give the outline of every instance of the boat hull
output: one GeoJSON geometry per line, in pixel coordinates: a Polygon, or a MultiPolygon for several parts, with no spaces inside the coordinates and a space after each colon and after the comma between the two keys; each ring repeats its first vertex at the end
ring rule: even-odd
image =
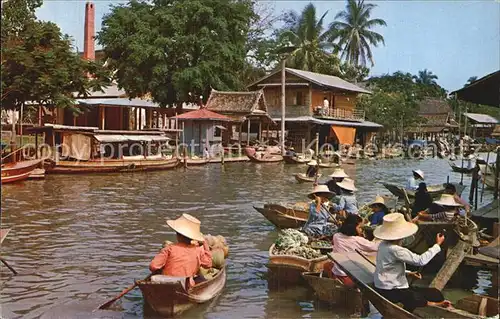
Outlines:
{"type": "Polygon", "coordinates": [[[290,164],[306,164],[310,161],[307,159],[300,159],[294,156],[283,156],[283,159],[285,163],[290,164]]]}
{"type": "Polygon", "coordinates": [[[29,160],[27,161],[22,161],[14,163],[5,164],[1,170],[1,183],[4,184],[17,182],[21,181],[26,180],[35,169],[41,164],[42,160],[29,160]]]}
{"type": "Polygon", "coordinates": [[[274,163],[283,161],[283,156],[279,155],[268,155],[264,158],[258,158],[255,156],[247,155],[251,162],[258,163],[274,163]]]}
{"type": "Polygon", "coordinates": [[[472,172],[474,168],[460,167],[456,165],[453,163],[449,163],[451,168],[453,169],[451,170],[458,173],[462,173],[467,174],[472,173],[472,172]]]}
{"type": "MultiPolygon", "coordinates": [[[[187,165],[190,166],[200,166],[208,164],[211,161],[207,158],[205,159],[187,159],[187,165]]],[[[182,161],[181,164],[183,163],[182,161]]]]}
{"type": "Polygon", "coordinates": [[[294,228],[300,228],[306,223],[308,216],[308,212],[304,211],[294,211],[278,205],[272,205],[275,206],[280,206],[278,207],[270,207],[266,204],[263,208],[255,207],[254,205],[254,209],[260,213],[269,221],[279,229],[294,228]]]}
{"type": "Polygon", "coordinates": [[[136,282],[140,289],[143,295],[144,301],[154,312],[163,317],[173,317],[178,315],[199,304],[207,302],[211,300],[220,294],[225,285],[226,279],[226,272],[224,266],[213,279],[200,283],[189,289],[185,290],[185,284],[180,282],[172,283],[154,283],[142,280],[136,282]]]}
{"type": "MultiPolygon", "coordinates": [[[[404,198],[404,194],[403,187],[393,184],[383,183],[384,187],[390,191],[391,193],[399,198],[404,198]]],[[[431,196],[435,199],[439,197],[444,192],[445,188],[445,184],[438,185],[433,185],[427,186],[428,191],[431,196]]],[[[453,183],[455,185],[458,195],[462,195],[461,194],[466,186],[453,183]]],[[[415,198],[415,191],[411,190],[406,190],[407,195],[410,199],[415,198]]]]}
{"type": "Polygon", "coordinates": [[[317,177],[309,177],[305,174],[303,173],[299,173],[294,175],[295,179],[300,183],[309,183],[317,181],[321,176],[321,174],[318,174],[317,177]]]}
{"type": "Polygon", "coordinates": [[[60,161],[46,167],[46,172],[52,174],[68,174],[91,173],[101,173],[124,172],[150,171],[161,170],[174,169],[179,163],[178,159],[152,160],[143,159],[145,160],[104,160],[82,161],[78,162],[74,161],[60,161]]]}

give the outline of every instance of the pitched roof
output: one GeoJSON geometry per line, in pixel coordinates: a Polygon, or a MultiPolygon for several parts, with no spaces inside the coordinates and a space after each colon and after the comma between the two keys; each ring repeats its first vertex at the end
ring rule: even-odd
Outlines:
{"type": "Polygon", "coordinates": [[[421,100],[419,103],[419,113],[420,115],[429,114],[445,114],[452,113],[452,110],[450,106],[446,100],[429,98],[428,98],[421,100]]]}
{"type": "Polygon", "coordinates": [[[228,121],[232,120],[228,117],[224,115],[216,113],[206,109],[207,108],[203,108],[196,110],[185,113],[174,117],[180,120],[195,120],[216,121],[228,121]]]}
{"type": "Polygon", "coordinates": [[[500,107],[500,92],[499,88],[500,80],[500,69],[483,77],[464,87],[449,94],[455,95],[461,100],[462,100],[478,104],[482,104],[491,106],[496,107],[500,107]]]}
{"type": "MultiPolygon", "coordinates": [[[[285,68],[286,72],[296,76],[320,86],[339,89],[354,92],[371,94],[371,91],[367,90],[340,78],[335,76],[312,72],[290,68],[285,68]]],[[[282,70],[278,70],[266,76],[254,83],[249,86],[250,87],[258,84],[269,77],[274,75],[282,70]]]]}
{"type": "Polygon", "coordinates": [[[498,122],[499,121],[495,118],[491,116],[486,114],[472,113],[464,113],[465,116],[470,119],[479,124],[497,124],[498,122]]]}
{"type": "Polygon", "coordinates": [[[227,92],[212,90],[209,98],[206,104],[206,109],[212,111],[231,114],[238,113],[244,115],[267,115],[267,106],[263,94],[263,90],[244,92],[227,92]]]}

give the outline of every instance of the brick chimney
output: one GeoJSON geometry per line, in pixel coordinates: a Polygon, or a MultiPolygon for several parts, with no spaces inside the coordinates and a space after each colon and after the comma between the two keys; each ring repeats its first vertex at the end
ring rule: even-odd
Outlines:
{"type": "Polygon", "coordinates": [[[85,59],[94,61],[95,59],[95,12],[94,4],[91,2],[87,2],[85,8],[85,12],[84,35],[84,47],[83,58],[85,59]]]}

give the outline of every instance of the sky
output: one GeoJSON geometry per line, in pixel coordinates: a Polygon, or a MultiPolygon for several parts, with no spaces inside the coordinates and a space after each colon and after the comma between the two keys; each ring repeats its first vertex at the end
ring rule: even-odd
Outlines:
{"type": "MultiPolygon", "coordinates": [[[[449,91],[461,88],[471,76],[481,77],[500,69],[500,0],[466,1],[447,0],[443,1],[395,0],[391,1],[367,1],[377,5],[371,16],[386,20],[387,27],[374,29],[385,37],[385,45],[373,49],[375,66],[371,68],[370,75],[379,75],[401,71],[417,74],[419,70],[428,69],[438,76],[438,83],[449,91]]],[[[45,0],[43,6],[37,10],[38,19],[54,22],[60,26],[62,32],[72,36],[76,47],[81,51],[83,47],[83,36],[85,1],[65,1],[45,0]]],[[[311,1],[316,5],[318,17],[328,10],[325,26],[332,22],[336,14],[345,8],[345,1],[311,1]]],[[[300,12],[309,1],[265,1],[264,5],[278,14],[290,10],[300,12]]],[[[96,32],[100,30],[103,16],[110,12],[110,5],[126,4],[126,1],[113,1],[95,0],[96,18],[96,32]]]]}

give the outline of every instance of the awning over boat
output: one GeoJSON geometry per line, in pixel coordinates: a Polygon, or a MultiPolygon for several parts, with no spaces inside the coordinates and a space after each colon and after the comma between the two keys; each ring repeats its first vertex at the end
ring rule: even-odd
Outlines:
{"type": "Polygon", "coordinates": [[[142,141],[148,142],[155,141],[167,141],[170,139],[166,136],[144,135],[132,135],[110,134],[95,134],[94,136],[99,142],[112,143],[126,142],[133,141],[131,142],[142,141]]]}
{"type": "Polygon", "coordinates": [[[331,128],[332,134],[333,132],[339,141],[339,144],[343,145],[347,144],[348,145],[353,145],[356,131],[356,129],[352,127],[334,126],[332,124],[331,128]]]}

